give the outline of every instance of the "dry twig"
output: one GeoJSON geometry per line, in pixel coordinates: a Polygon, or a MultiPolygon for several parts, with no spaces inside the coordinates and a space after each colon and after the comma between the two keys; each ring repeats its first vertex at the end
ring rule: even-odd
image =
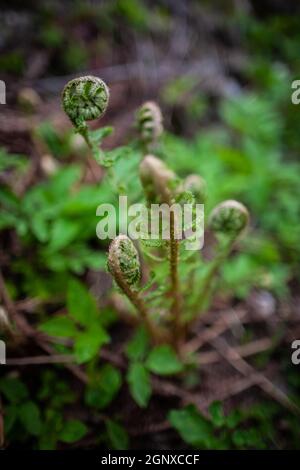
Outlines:
{"type": "Polygon", "coordinates": [[[266,377],[262,373],[258,372],[240,356],[236,350],[227,344],[227,342],[222,338],[216,338],[210,341],[210,342],[215,349],[237,370],[246,377],[255,377],[255,385],[257,385],[266,393],[290,411],[299,415],[300,411],[299,407],[279,388],[266,377]]]}

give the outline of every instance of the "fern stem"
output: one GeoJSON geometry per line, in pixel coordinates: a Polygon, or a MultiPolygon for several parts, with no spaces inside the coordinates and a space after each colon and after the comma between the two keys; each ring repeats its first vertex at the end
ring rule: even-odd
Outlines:
{"type": "Polygon", "coordinates": [[[211,267],[204,280],[201,287],[200,294],[195,305],[197,310],[197,314],[202,313],[205,303],[209,298],[211,294],[213,282],[218,274],[223,263],[230,253],[233,247],[235,239],[229,239],[227,243],[222,246],[218,254],[214,260],[211,267]]]}
{"type": "Polygon", "coordinates": [[[164,335],[162,335],[162,331],[157,327],[149,317],[149,313],[145,303],[138,293],[132,289],[124,280],[122,274],[116,271],[115,270],[114,275],[115,281],[130,301],[134,306],[140,315],[150,335],[155,343],[159,342],[164,339],[164,335]]]}
{"type": "Polygon", "coordinates": [[[170,313],[173,320],[173,340],[175,349],[179,352],[180,351],[181,343],[183,340],[183,332],[181,322],[181,314],[182,298],[180,292],[178,269],[179,241],[175,239],[175,215],[173,209],[170,212],[170,267],[171,289],[170,293],[172,298],[171,308],[170,313]]]}

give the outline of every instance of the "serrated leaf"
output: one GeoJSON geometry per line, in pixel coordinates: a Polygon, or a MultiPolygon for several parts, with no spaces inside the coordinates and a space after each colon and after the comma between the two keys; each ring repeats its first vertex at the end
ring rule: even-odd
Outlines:
{"type": "Polygon", "coordinates": [[[29,395],[27,387],[19,380],[15,378],[7,377],[6,378],[2,378],[0,381],[0,390],[4,395],[9,402],[18,403],[16,402],[24,401],[28,396],[29,395]]]}
{"type": "Polygon", "coordinates": [[[31,222],[31,230],[32,230],[34,234],[40,242],[44,242],[48,240],[49,234],[49,228],[48,223],[44,216],[39,212],[35,213],[37,214],[33,214],[31,222]]]}
{"type": "Polygon", "coordinates": [[[98,308],[96,302],[94,298],[83,284],[76,280],[73,279],[69,281],[67,295],[67,307],[68,311],[73,318],[77,321],[83,325],[89,325],[93,322],[98,319],[99,315],[98,308]]]}
{"type": "Polygon", "coordinates": [[[101,369],[97,377],[90,386],[87,390],[85,396],[85,400],[88,405],[94,407],[98,409],[102,409],[106,407],[113,400],[117,394],[121,386],[122,382],[122,378],[120,373],[118,369],[109,364],[105,364],[101,369]]]}
{"type": "Polygon", "coordinates": [[[48,246],[49,250],[56,251],[61,249],[65,247],[71,243],[76,237],[80,229],[79,225],[69,220],[63,219],[57,219],[53,224],[51,228],[50,241],[48,246]]]}
{"type": "Polygon", "coordinates": [[[148,369],[157,374],[164,375],[170,375],[178,373],[183,370],[183,364],[179,360],[174,350],[170,346],[166,345],[158,346],[151,351],[146,362],[146,365],[148,369]]]}
{"type": "Polygon", "coordinates": [[[9,434],[18,418],[18,406],[14,404],[15,405],[7,406],[5,407],[4,424],[5,433],[8,434],[9,434]]]}
{"type": "Polygon", "coordinates": [[[150,343],[149,335],[145,327],[142,326],[137,329],[134,335],[128,344],[127,343],[126,351],[128,358],[133,361],[134,360],[138,361],[144,359],[148,351],[150,343]]]}
{"type": "Polygon", "coordinates": [[[229,429],[233,429],[242,421],[243,417],[243,416],[240,410],[236,409],[235,409],[226,416],[226,424],[229,429]]]}
{"type": "Polygon", "coordinates": [[[18,414],[19,418],[27,432],[31,434],[36,436],[40,434],[42,430],[42,425],[40,415],[40,411],[36,404],[32,400],[24,403],[20,406],[18,410],[18,414]]]}
{"type": "Polygon", "coordinates": [[[112,446],[112,449],[119,450],[127,450],[129,445],[129,438],[125,428],[115,421],[110,420],[106,420],[106,427],[108,436],[112,446]]]}
{"type": "Polygon", "coordinates": [[[151,396],[152,390],[149,373],[143,364],[136,362],[130,364],[127,376],[128,385],[132,396],[138,405],[143,408],[147,406],[148,403],[151,396]]]}
{"type": "Polygon", "coordinates": [[[71,338],[77,335],[77,330],[74,322],[70,319],[64,316],[59,316],[50,319],[40,325],[40,330],[46,333],[51,336],[64,337],[69,337],[71,338]]]}
{"type": "Polygon", "coordinates": [[[199,447],[208,448],[210,443],[213,438],[213,431],[211,423],[199,413],[194,405],[190,405],[180,410],[171,410],[168,415],[168,419],[173,427],[177,430],[183,440],[187,443],[195,447],[199,447]]]}
{"type": "Polygon", "coordinates": [[[209,407],[209,411],[212,419],[213,424],[217,427],[220,427],[224,425],[225,423],[225,417],[223,411],[222,403],[218,401],[214,401],[209,407]]]}
{"type": "Polygon", "coordinates": [[[87,433],[88,430],[85,424],[78,420],[73,419],[75,420],[70,420],[65,423],[63,428],[59,435],[59,440],[66,443],[72,443],[78,441],[84,437],[87,433]]]}
{"type": "Polygon", "coordinates": [[[75,340],[74,346],[74,350],[76,361],[80,364],[86,362],[90,360],[94,357],[99,354],[100,347],[104,344],[109,343],[109,337],[106,331],[105,331],[100,325],[91,329],[80,333],[75,340]]]}

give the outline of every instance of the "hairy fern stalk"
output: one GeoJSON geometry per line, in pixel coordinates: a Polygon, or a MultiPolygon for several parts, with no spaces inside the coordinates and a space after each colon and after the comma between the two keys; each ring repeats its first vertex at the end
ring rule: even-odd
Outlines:
{"type": "MultiPolygon", "coordinates": [[[[135,318],[145,326],[154,343],[169,343],[182,356],[186,339],[192,323],[208,309],[217,290],[220,271],[238,239],[244,234],[249,222],[249,214],[244,205],[237,201],[231,200],[223,201],[213,209],[208,219],[209,228],[215,234],[215,257],[208,262],[203,259],[200,250],[188,253],[185,249],[187,239],[176,239],[177,214],[172,208],[174,203],[183,204],[188,201],[194,207],[198,204],[204,204],[209,193],[206,183],[201,175],[193,174],[181,180],[164,161],[153,154],[159,147],[159,140],[163,131],[162,114],[158,105],[153,102],[146,102],[136,113],[136,125],[140,146],[141,158],[137,174],[140,180],[151,220],[151,204],[165,204],[170,208],[170,238],[165,240],[161,233],[157,240],[149,240],[146,236],[140,238],[138,247],[124,234],[120,234],[110,244],[108,255],[108,269],[120,291],[125,295],[135,310],[135,318]],[[142,272],[149,276],[142,286],[142,272]]],[[[102,117],[108,105],[109,89],[100,78],[88,76],[72,80],[65,87],[62,97],[63,107],[75,128],[83,137],[100,164],[106,159],[100,158],[100,139],[95,138],[87,126],[87,121],[102,117]]],[[[198,221],[192,223],[197,225],[198,221]]]]}

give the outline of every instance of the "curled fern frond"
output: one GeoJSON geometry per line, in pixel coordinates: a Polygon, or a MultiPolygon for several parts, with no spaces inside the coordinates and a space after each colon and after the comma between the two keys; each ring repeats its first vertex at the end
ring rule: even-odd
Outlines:
{"type": "Polygon", "coordinates": [[[170,169],[159,159],[152,155],[146,155],[140,164],[139,171],[140,177],[148,203],[163,202],[169,203],[176,186],[178,179],[174,172],[170,169]]]}
{"type": "Polygon", "coordinates": [[[205,202],[207,193],[207,185],[205,180],[200,176],[196,174],[191,174],[184,180],[183,185],[184,190],[192,192],[195,198],[195,200],[198,204],[202,204],[205,202]]]}
{"type": "Polygon", "coordinates": [[[145,143],[155,143],[163,131],[162,116],[161,110],[155,102],[149,101],[142,105],[138,111],[137,116],[137,125],[141,139],[145,143]]]}
{"type": "Polygon", "coordinates": [[[234,238],[238,236],[246,227],[249,221],[249,214],[247,209],[244,205],[237,201],[233,200],[226,200],[215,207],[212,212],[210,218],[209,223],[211,228],[214,232],[221,233],[228,235],[234,238]]]}
{"type": "Polygon", "coordinates": [[[108,268],[118,285],[123,289],[123,285],[124,281],[129,287],[137,287],[141,276],[140,263],[138,253],[132,241],[125,235],[121,234],[113,240],[109,248],[108,261],[108,268]]]}
{"type": "Polygon", "coordinates": [[[104,81],[97,77],[91,76],[85,76],[70,80],[64,88],[62,95],[62,101],[63,109],[69,117],[73,124],[79,131],[87,127],[86,121],[100,118],[106,110],[109,99],[109,90],[104,81]]]}

